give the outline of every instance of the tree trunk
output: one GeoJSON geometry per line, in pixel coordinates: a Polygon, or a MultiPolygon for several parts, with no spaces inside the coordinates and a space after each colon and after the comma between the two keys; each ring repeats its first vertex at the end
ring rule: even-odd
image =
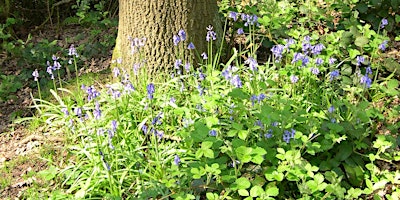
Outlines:
{"type": "Polygon", "coordinates": [[[193,57],[207,51],[207,43],[205,40],[207,31],[205,27],[212,25],[216,33],[221,33],[220,29],[222,29],[218,16],[218,8],[215,0],[119,0],[119,19],[118,34],[116,42],[116,46],[113,53],[113,60],[122,59],[121,65],[127,70],[133,70],[133,66],[140,63],[146,74],[151,75],[164,72],[169,73],[173,68],[175,60],[179,58],[184,62],[189,62],[194,65],[193,57]],[[181,42],[178,46],[174,46],[173,36],[178,34],[181,29],[187,32],[187,41],[181,42]],[[132,44],[133,38],[145,39],[145,45],[138,50],[136,47],[132,48],[132,44]],[[190,42],[194,43],[196,50],[188,50],[187,47],[190,42]]]}

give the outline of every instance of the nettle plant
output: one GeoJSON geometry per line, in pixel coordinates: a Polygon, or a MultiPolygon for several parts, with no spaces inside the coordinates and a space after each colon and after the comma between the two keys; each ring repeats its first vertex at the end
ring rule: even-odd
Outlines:
{"type": "MultiPolygon", "coordinates": [[[[393,137],[383,135],[375,137],[374,119],[382,115],[380,110],[372,107],[370,100],[374,95],[381,94],[378,70],[379,45],[384,45],[381,35],[373,34],[365,37],[374,41],[369,45],[356,43],[354,47],[345,48],[339,44],[344,32],[331,33],[323,37],[306,29],[293,30],[288,33],[291,37],[282,40],[270,49],[273,55],[268,63],[258,64],[256,54],[257,44],[252,34],[258,24],[258,16],[233,12],[228,15],[229,19],[248,27],[251,33],[237,32],[248,36],[250,49],[242,52],[232,48],[233,54],[227,63],[220,63],[218,54],[213,54],[212,45],[217,36],[211,27],[207,28],[207,40],[210,51],[201,53],[203,64],[198,68],[180,58],[176,58],[174,75],[168,80],[147,82],[137,71],[145,69],[145,64],[138,64],[129,72],[119,67],[123,60],[115,61],[113,72],[115,83],[103,85],[79,86],[82,90],[72,96],[62,98],[52,89],[58,103],[37,100],[36,106],[46,121],[52,126],[65,131],[72,142],[68,147],[73,155],[67,166],[60,166],[56,180],[64,191],[51,194],[58,197],[91,198],[139,199],[158,198],[193,199],[205,198],[210,199],[289,199],[349,199],[365,197],[389,184],[399,184],[399,172],[380,171],[375,161],[399,160],[399,154],[394,151],[395,141],[393,137]]],[[[182,48],[181,42],[187,38],[182,29],[173,37],[177,48],[182,48]]],[[[398,93],[397,89],[391,88],[393,95],[398,93]]],[[[140,55],[140,45],[134,47],[140,55]]],[[[394,188],[393,197],[400,192],[394,188]]],[[[65,93],[70,93],[65,89],[59,89],[65,93]]],[[[195,49],[193,45],[184,48],[195,49]]]]}

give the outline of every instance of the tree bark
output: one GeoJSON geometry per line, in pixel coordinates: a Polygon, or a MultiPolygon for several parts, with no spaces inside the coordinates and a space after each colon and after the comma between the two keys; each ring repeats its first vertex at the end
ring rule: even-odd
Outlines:
{"type": "Polygon", "coordinates": [[[200,54],[207,51],[207,43],[205,40],[207,31],[205,27],[212,25],[217,33],[221,33],[220,29],[222,29],[218,16],[218,8],[215,0],[119,0],[119,23],[116,44],[113,54],[113,60],[122,59],[121,65],[127,70],[132,70],[134,64],[141,64],[142,68],[146,68],[145,73],[149,75],[153,75],[164,72],[169,73],[173,67],[175,60],[179,58],[186,62],[193,64],[196,51],[200,54]],[[139,49],[139,52],[132,53],[132,38],[146,38],[145,45],[139,49]],[[175,47],[173,41],[173,36],[178,34],[181,29],[187,32],[187,40],[175,47]],[[190,42],[194,43],[197,50],[188,50],[187,47],[190,42]]]}

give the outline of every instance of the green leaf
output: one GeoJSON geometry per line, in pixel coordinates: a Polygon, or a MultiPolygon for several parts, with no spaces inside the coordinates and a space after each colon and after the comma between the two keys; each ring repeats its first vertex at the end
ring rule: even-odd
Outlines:
{"type": "Polygon", "coordinates": [[[270,187],[266,189],[266,194],[269,196],[278,196],[279,192],[279,189],[277,187],[273,186],[274,187],[270,187]]]}
{"type": "Polygon", "coordinates": [[[354,43],[355,43],[355,45],[362,48],[363,47],[367,44],[369,43],[369,39],[368,38],[364,36],[359,36],[361,37],[357,37],[354,43]]]}
{"type": "Polygon", "coordinates": [[[239,189],[238,192],[240,196],[249,196],[249,192],[247,190],[243,189],[239,189]]]}
{"type": "Polygon", "coordinates": [[[213,116],[209,116],[208,118],[207,116],[205,120],[208,128],[212,128],[213,125],[217,125],[219,123],[219,119],[217,117],[213,116]]]}
{"type": "Polygon", "coordinates": [[[243,140],[245,140],[247,137],[249,133],[247,130],[240,130],[238,133],[238,137],[243,140]]]}
{"type": "Polygon", "coordinates": [[[209,130],[208,127],[201,122],[200,121],[196,121],[198,122],[195,122],[194,127],[195,128],[192,134],[191,133],[191,138],[196,142],[202,142],[208,135],[209,130]]]}
{"type": "Polygon", "coordinates": [[[356,49],[350,49],[348,50],[350,58],[352,59],[357,58],[355,57],[361,54],[360,51],[359,51],[356,49]]]}
{"type": "Polygon", "coordinates": [[[210,149],[203,149],[203,155],[208,158],[214,158],[215,156],[214,155],[214,151],[210,149]]]}
{"type": "Polygon", "coordinates": [[[232,90],[232,91],[228,93],[228,96],[232,96],[231,97],[244,100],[245,99],[249,99],[249,95],[244,92],[239,88],[235,88],[233,89],[232,90]]]}
{"type": "Polygon", "coordinates": [[[47,181],[49,181],[55,178],[57,174],[57,169],[56,167],[52,165],[53,166],[48,167],[50,168],[39,172],[38,173],[39,175],[47,181]]]}
{"type": "Polygon", "coordinates": [[[335,159],[338,161],[343,161],[347,159],[353,152],[353,148],[351,144],[349,142],[345,141],[338,146],[338,152],[336,154],[335,159]]]}
{"type": "Polygon", "coordinates": [[[255,185],[257,186],[253,186],[250,190],[250,196],[253,197],[257,197],[261,196],[264,192],[263,188],[261,186],[255,185]]]}
{"type": "Polygon", "coordinates": [[[246,189],[250,187],[251,185],[250,181],[246,178],[244,177],[240,177],[242,178],[237,179],[235,182],[237,186],[238,189],[246,189]]]}
{"type": "Polygon", "coordinates": [[[252,158],[251,153],[252,152],[252,148],[243,146],[241,146],[237,148],[236,147],[235,151],[240,162],[245,163],[250,162],[252,158]]]}

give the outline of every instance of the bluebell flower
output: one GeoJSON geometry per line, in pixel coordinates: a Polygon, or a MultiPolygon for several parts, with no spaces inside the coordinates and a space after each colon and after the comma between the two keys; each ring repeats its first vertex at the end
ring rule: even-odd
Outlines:
{"type": "Polygon", "coordinates": [[[164,131],[158,130],[155,131],[155,135],[160,141],[162,139],[164,135],[164,131]]]}
{"type": "Polygon", "coordinates": [[[132,83],[130,81],[128,82],[124,85],[124,92],[128,93],[129,94],[134,91],[135,91],[135,89],[132,83]]]}
{"type": "Polygon", "coordinates": [[[310,68],[310,70],[314,75],[318,75],[320,72],[318,68],[314,67],[310,68]]]}
{"type": "Polygon", "coordinates": [[[241,88],[242,87],[242,83],[239,76],[238,75],[234,75],[236,76],[233,76],[231,80],[231,84],[237,88],[241,88]]]}
{"type": "Polygon", "coordinates": [[[289,49],[291,45],[295,44],[295,40],[291,38],[287,39],[284,40],[286,44],[285,43],[285,48],[288,49],[289,49]]]}
{"type": "Polygon", "coordinates": [[[146,125],[143,125],[141,129],[143,132],[143,133],[147,134],[148,128],[146,125]]]}
{"type": "Polygon", "coordinates": [[[190,42],[187,48],[190,50],[195,49],[195,45],[191,42],[190,42]]]}
{"type": "Polygon", "coordinates": [[[82,86],[85,90],[86,88],[86,92],[88,96],[87,99],[88,97],[88,101],[92,101],[91,100],[96,98],[96,97],[100,96],[100,92],[97,91],[94,87],[95,86],[90,86],[88,87],[82,86]]]}
{"type": "Polygon", "coordinates": [[[182,121],[183,127],[186,128],[187,128],[195,122],[191,119],[183,118],[182,121]]]}
{"type": "Polygon", "coordinates": [[[39,75],[38,71],[36,68],[32,73],[33,78],[34,76],[34,81],[38,81],[39,75]]]}
{"type": "Polygon", "coordinates": [[[314,55],[318,55],[321,54],[322,50],[326,48],[325,47],[323,44],[320,43],[312,47],[311,53],[314,55]]]}
{"type": "Polygon", "coordinates": [[[204,92],[204,89],[200,86],[202,85],[198,85],[197,88],[199,92],[199,95],[202,96],[204,92]]]}
{"type": "Polygon", "coordinates": [[[174,104],[175,102],[176,104],[176,99],[173,97],[171,97],[170,100],[170,102],[174,104]]]}
{"type": "Polygon", "coordinates": [[[103,128],[99,128],[97,131],[97,136],[104,136],[104,132],[105,132],[103,128]]]}
{"type": "Polygon", "coordinates": [[[372,74],[372,70],[370,66],[369,65],[366,69],[366,74],[372,74]]]}
{"type": "Polygon", "coordinates": [[[273,135],[272,136],[273,131],[274,130],[270,129],[267,131],[268,132],[264,134],[264,137],[267,138],[267,139],[272,137],[273,135]]]}
{"type": "Polygon", "coordinates": [[[116,120],[112,120],[111,123],[111,130],[115,133],[117,129],[118,123],[116,120]]]}
{"type": "Polygon", "coordinates": [[[114,67],[113,71],[113,75],[114,77],[118,77],[120,75],[120,71],[118,67],[114,67]]]}
{"type": "Polygon", "coordinates": [[[75,115],[79,117],[79,118],[82,117],[82,109],[78,107],[77,106],[74,110],[75,115]]]}
{"type": "Polygon", "coordinates": [[[291,63],[292,63],[292,64],[297,62],[298,61],[303,59],[304,55],[301,53],[294,53],[293,59],[291,63]]]}
{"type": "Polygon", "coordinates": [[[252,95],[250,98],[251,103],[252,101],[252,106],[254,106],[256,100],[257,101],[258,99],[257,95],[252,95]]]}
{"type": "Polygon", "coordinates": [[[153,95],[155,92],[154,84],[152,83],[151,83],[147,85],[147,91],[148,97],[151,101],[153,99],[153,95]]]}
{"type": "Polygon", "coordinates": [[[205,60],[209,58],[208,57],[206,53],[204,52],[200,55],[203,57],[201,58],[205,60]]]}
{"type": "Polygon", "coordinates": [[[361,76],[360,80],[360,84],[364,85],[366,88],[370,88],[372,83],[371,77],[370,79],[368,75],[368,74],[363,75],[365,76],[361,76]]]}
{"type": "Polygon", "coordinates": [[[68,54],[69,56],[73,56],[78,57],[78,55],[74,46],[74,44],[71,44],[69,48],[69,53],[68,54]]]}
{"type": "Polygon", "coordinates": [[[382,51],[385,51],[387,47],[388,42],[389,41],[385,40],[377,47],[382,51]]]}
{"type": "Polygon", "coordinates": [[[272,121],[271,126],[276,127],[279,125],[279,122],[273,122],[272,121]]]}
{"type": "Polygon", "coordinates": [[[362,62],[363,63],[365,61],[365,57],[363,56],[357,56],[356,59],[357,63],[356,66],[360,66],[362,62]]]}
{"type": "Polygon", "coordinates": [[[286,143],[289,143],[290,141],[290,139],[294,138],[295,134],[295,130],[293,129],[290,130],[292,131],[284,130],[283,139],[286,143]]]}
{"type": "Polygon", "coordinates": [[[230,11],[229,14],[229,18],[231,18],[235,21],[237,21],[238,15],[238,13],[233,11],[230,11]]]}
{"type": "Polygon", "coordinates": [[[248,57],[248,58],[245,62],[245,64],[248,64],[250,68],[251,71],[257,71],[257,67],[258,65],[257,61],[253,58],[252,57],[248,57]]]}
{"type": "Polygon", "coordinates": [[[340,74],[339,70],[335,70],[331,72],[330,75],[330,79],[331,81],[335,78],[339,76],[340,74]]]}
{"type": "Polygon", "coordinates": [[[65,116],[69,116],[69,112],[67,108],[63,107],[65,108],[62,108],[61,110],[64,114],[65,116]]]}
{"type": "Polygon", "coordinates": [[[262,120],[257,120],[255,123],[255,125],[260,127],[262,130],[264,128],[264,124],[260,121],[262,120]]]}
{"type": "Polygon", "coordinates": [[[258,99],[259,103],[265,99],[266,97],[266,95],[262,93],[258,96],[258,99]]]}
{"type": "Polygon", "coordinates": [[[188,72],[186,73],[190,72],[190,63],[188,62],[186,62],[184,67],[186,72],[188,72]]]}
{"type": "Polygon", "coordinates": [[[161,112],[152,120],[151,124],[154,125],[160,125],[162,123],[160,119],[162,118],[163,113],[161,112]]]}
{"type": "Polygon", "coordinates": [[[180,69],[180,67],[182,64],[182,60],[181,59],[177,59],[176,61],[175,59],[175,64],[174,65],[175,69],[180,69]]]}
{"type": "Polygon", "coordinates": [[[210,24],[207,28],[207,30],[206,41],[209,42],[211,40],[216,40],[216,34],[213,30],[213,28],[210,24]]]}
{"type": "Polygon", "coordinates": [[[333,105],[329,107],[328,110],[329,113],[333,113],[335,111],[335,107],[333,105]]]}
{"type": "Polygon", "coordinates": [[[328,64],[329,63],[331,65],[335,63],[336,61],[336,59],[334,58],[329,58],[328,64]]]}
{"type": "Polygon", "coordinates": [[[380,27],[382,30],[387,24],[388,26],[388,20],[384,18],[381,20],[380,27]]]}
{"type": "Polygon", "coordinates": [[[185,41],[186,39],[186,32],[182,29],[178,31],[178,36],[180,37],[180,41],[185,41]]]}
{"type": "Polygon", "coordinates": [[[285,48],[285,46],[280,44],[276,45],[274,45],[271,49],[271,51],[275,57],[276,60],[280,60],[282,57],[283,52],[285,48]]]}
{"type": "Polygon", "coordinates": [[[240,35],[244,34],[244,32],[243,28],[239,28],[237,31],[237,34],[240,35]]]}
{"type": "Polygon", "coordinates": [[[175,165],[179,165],[179,164],[181,161],[178,155],[175,155],[174,159],[174,163],[175,165]]]}
{"type": "Polygon", "coordinates": [[[309,62],[309,57],[308,56],[304,56],[302,59],[302,66],[306,66],[309,62]]]}
{"type": "Polygon", "coordinates": [[[199,74],[199,80],[202,81],[205,79],[206,75],[200,71],[199,74]]]}
{"type": "Polygon", "coordinates": [[[317,58],[315,61],[316,65],[318,66],[322,64],[324,63],[322,62],[324,62],[322,58],[317,58]]]}
{"type": "Polygon", "coordinates": [[[209,131],[209,135],[215,137],[217,135],[217,131],[213,129],[209,131]]]}
{"type": "Polygon", "coordinates": [[[180,41],[180,37],[178,35],[174,35],[173,38],[173,42],[176,47],[178,45],[180,41]]]}
{"type": "Polygon", "coordinates": [[[97,118],[97,120],[101,118],[101,112],[99,103],[96,101],[95,106],[95,110],[94,108],[93,114],[95,118],[96,120],[97,118]]]}
{"type": "Polygon", "coordinates": [[[290,78],[291,83],[295,84],[296,83],[297,83],[299,79],[298,76],[294,75],[291,75],[290,78]]]}

